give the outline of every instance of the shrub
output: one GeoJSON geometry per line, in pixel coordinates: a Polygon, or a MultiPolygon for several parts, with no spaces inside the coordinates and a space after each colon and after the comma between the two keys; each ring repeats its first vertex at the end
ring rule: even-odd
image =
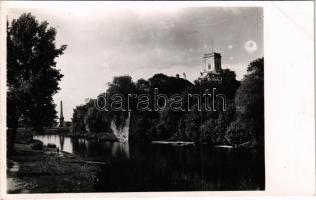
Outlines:
{"type": "Polygon", "coordinates": [[[33,140],[31,145],[31,149],[34,150],[43,150],[43,143],[41,141],[37,140],[33,140]]]}
{"type": "Polygon", "coordinates": [[[47,148],[56,148],[56,145],[54,144],[48,143],[47,146],[47,148]]]}

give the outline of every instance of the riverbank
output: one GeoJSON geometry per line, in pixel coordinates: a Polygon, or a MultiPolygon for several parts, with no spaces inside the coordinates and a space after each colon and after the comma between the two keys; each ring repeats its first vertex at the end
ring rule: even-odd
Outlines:
{"type": "Polygon", "coordinates": [[[19,151],[15,153],[8,158],[7,165],[8,168],[7,173],[8,182],[7,187],[7,193],[35,193],[80,192],[94,192],[94,184],[97,180],[96,175],[100,169],[97,165],[89,163],[79,157],[69,153],[61,152],[58,153],[54,151],[45,150],[42,152],[27,152],[19,151]]]}

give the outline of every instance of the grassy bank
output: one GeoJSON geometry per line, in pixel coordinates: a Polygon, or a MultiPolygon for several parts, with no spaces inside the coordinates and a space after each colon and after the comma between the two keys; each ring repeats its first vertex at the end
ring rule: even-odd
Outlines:
{"type": "Polygon", "coordinates": [[[47,151],[42,152],[18,152],[8,158],[9,159],[8,164],[8,193],[44,193],[67,192],[94,192],[94,184],[96,180],[96,174],[99,170],[98,166],[85,162],[82,158],[66,153],[58,153],[47,151]],[[18,166],[18,170],[11,170],[14,165],[13,163],[18,166]]]}

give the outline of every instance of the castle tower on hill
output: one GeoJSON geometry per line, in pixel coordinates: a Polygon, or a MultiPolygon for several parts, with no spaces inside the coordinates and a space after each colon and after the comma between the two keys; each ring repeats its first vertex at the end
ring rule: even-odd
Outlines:
{"type": "Polygon", "coordinates": [[[222,71],[221,64],[221,55],[220,53],[212,52],[213,53],[208,53],[204,54],[203,59],[204,59],[205,67],[204,72],[206,73],[211,72],[220,73],[222,71]]]}

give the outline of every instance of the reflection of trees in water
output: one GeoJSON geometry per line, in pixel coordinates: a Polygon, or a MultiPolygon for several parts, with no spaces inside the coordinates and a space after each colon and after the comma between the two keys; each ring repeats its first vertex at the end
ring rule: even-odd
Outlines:
{"type": "MultiPolygon", "coordinates": [[[[217,150],[213,148],[203,147],[202,154],[200,147],[178,147],[157,145],[146,148],[138,148],[139,153],[142,157],[141,161],[143,165],[148,165],[149,172],[144,172],[138,176],[147,176],[154,182],[153,187],[165,190],[234,190],[257,189],[264,189],[264,169],[259,166],[264,166],[264,159],[259,158],[260,153],[253,154],[246,151],[245,152],[238,150],[217,150]]],[[[135,152],[133,147],[133,157],[135,152]]]]}
{"type": "Polygon", "coordinates": [[[214,185],[216,190],[237,190],[264,189],[264,160],[265,159],[261,158],[262,153],[253,153],[248,151],[236,150],[228,150],[208,149],[204,155],[203,153],[202,161],[204,169],[203,182],[203,190],[214,190],[214,185]]]}
{"type": "Polygon", "coordinates": [[[114,142],[112,146],[112,156],[116,158],[130,158],[130,154],[129,143],[127,142],[122,143],[118,142],[114,142]]]}
{"type": "Polygon", "coordinates": [[[85,139],[77,138],[71,138],[70,140],[72,145],[73,153],[81,156],[86,157],[87,155],[87,141],[85,139]]]}
{"type": "Polygon", "coordinates": [[[54,143],[62,149],[67,149],[69,139],[72,146],[73,153],[94,160],[110,160],[110,165],[106,166],[102,180],[101,191],[117,190],[122,191],[135,187],[135,190],[143,191],[174,190],[240,190],[264,189],[264,154],[260,151],[225,149],[216,149],[204,146],[202,152],[199,146],[176,147],[169,145],[157,145],[129,143],[107,142],[74,138],[66,138],[62,136],[47,135],[39,137],[47,143],[54,143]],[[129,180],[122,185],[121,180],[129,180]],[[117,182],[112,181],[117,178],[117,182]]]}
{"type": "Polygon", "coordinates": [[[106,157],[113,157],[118,159],[111,160],[99,177],[98,191],[186,191],[191,190],[195,191],[202,190],[237,190],[264,189],[264,164],[261,152],[251,153],[249,151],[218,149],[203,147],[202,154],[199,146],[191,147],[178,147],[166,145],[154,145],[129,143],[114,143],[110,142],[103,145],[111,154],[106,157]],[[203,174],[202,170],[203,165],[203,174]]]}
{"type": "MultiPolygon", "coordinates": [[[[109,165],[105,166],[103,174],[98,177],[102,180],[98,186],[100,191],[159,191],[163,190],[167,191],[202,190],[243,190],[264,189],[264,155],[262,151],[241,150],[227,149],[216,149],[204,146],[202,152],[199,146],[195,146],[177,147],[169,145],[158,145],[127,143],[109,142],[71,138],[70,141],[73,149],[73,153],[96,161],[109,160],[109,165]]],[[[68,143],[67,138],[60,137],[60,141],[56,140],[56,144],[67,150],[68,143]]],[[[53,142],[56,136],[45,136],[44,139],[49,142],[53,142]]]]}
{"type": "Polygon", "coordinates": [[[65,136],[64,135],[60,135],[60,148],[62,152],[64,149],[65,136]]]}
{"type": "Polygon", "coordinates": [[[106,145],[105,147],[104,142],[93,140],[89,140],[87,144],[87,155],[90,157],[103,157],[105,153],[105,152],[109,151],[106,149],[106,145]]]}
{"type": "Polygon", "coordinates": [[[117,158],[130,158],[130,152],[129,145],[126,141],[126,143],[112,142],[105,142],[93,140],[88,140],[75,138],[71,138],[70,140],[72,145],[73,153],[81,156],[85,157],[104,159],[102,158],[108,159],[112,157],[117,158]]]}

